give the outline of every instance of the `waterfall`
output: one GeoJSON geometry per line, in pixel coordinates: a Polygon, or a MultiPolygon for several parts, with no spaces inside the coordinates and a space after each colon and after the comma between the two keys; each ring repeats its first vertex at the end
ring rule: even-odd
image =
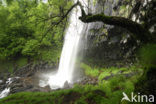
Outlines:
{"type": "MultiPolygon", "coordinates": [[[[66,31],[64,42],[63,49],[61,55],[58,71],[54,74],[49,77],[48,84],[50,85],[51,89],[55,89],[64,87],[64,84],[67,83],[72,83],[73,79],[74,72],[75,62],[77,58],[78,51],[80,47],[81,42],[83,33],[83,30],[85,27],[84,23],[83,23],[78,19],[81,15],[81,11],[79,5],[72,10],[69,23],[69,26],[66,31]]],[[[86,5],[87,4],[86,0],[79,0],[81,3],[86,5]]],[[[78,0],[74,0],[76,4],[77,1],[78,0]]]]}

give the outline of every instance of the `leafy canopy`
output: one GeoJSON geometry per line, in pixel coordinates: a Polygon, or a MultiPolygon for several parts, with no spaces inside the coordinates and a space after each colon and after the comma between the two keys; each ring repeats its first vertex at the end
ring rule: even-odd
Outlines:
{"type": "Polygon", "coordinates": [[[42,0],[0,0],[0,60],[9,59],[15,58],[21,56],[31,57],[38,56],[42,58],[44,58],[43,52],[44,53],[46,52],[44,51],[54,50],[52,49],[56,50],[60,48],[62,43],[64,30],[67,24],[66,21],[68,20],[63,20],[61,23],[56,25],[56,23],[60,21],[61,18],[70,6],[71,4],[72,3],[66,0],[49,0],[46,2],[42,2],[42,0]]]}

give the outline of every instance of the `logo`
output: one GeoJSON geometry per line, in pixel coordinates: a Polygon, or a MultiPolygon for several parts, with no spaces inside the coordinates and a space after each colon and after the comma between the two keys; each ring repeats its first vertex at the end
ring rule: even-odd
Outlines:
{"type": "Polygon", "coordinates": [[[154,95],[148,95],[150,96],[146,95],[142,95],[139,93],[135,95],[132,91],[130,98],[131,97],[130,99],[127,94],[124,92],[123,93],[123,99],[122,97],[121,102],[125,100],[131,102],[154,102],[154,95]]]}

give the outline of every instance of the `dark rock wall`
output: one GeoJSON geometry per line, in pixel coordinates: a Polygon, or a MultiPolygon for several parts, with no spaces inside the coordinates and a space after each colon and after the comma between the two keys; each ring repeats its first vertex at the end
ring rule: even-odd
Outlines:
{"type": "MultiPolygon", "coordinates": [[[[88,24],[88,28],[86,34],[87,40],[87,45],[85,49],[85,56],[84,61],[90,63],[89,60],[95,61],[92,63],[99,63],[99,62],[105,66],[110,66],[120,64],[124,64],[131,63],[133,59],[134,61],[135,59],[135,54],[140,44],[139,41],[136,40],[131,37],[131,33],[126,30],[126,29],[115,26],[106,25],[100,22],[94,22],[96,23],[92,23],[88,24]]],[[[93,13],[91,14],[95,14],[104,13],[105,15],[112,16],[118,16],[128,18],[139,23],[142,23],[146,21],[142,19],[145,14],[144,14],[147,10],[142,8],[146,8],[147,4],[149,5],[147,0],[137,0],[139,1],[133,0],[92,0],[95,1],[91,3],[92,6],[89,12],[93,13]]],[[[152,1],[148,2],[151,3],[151,2],[152,1]]]]}

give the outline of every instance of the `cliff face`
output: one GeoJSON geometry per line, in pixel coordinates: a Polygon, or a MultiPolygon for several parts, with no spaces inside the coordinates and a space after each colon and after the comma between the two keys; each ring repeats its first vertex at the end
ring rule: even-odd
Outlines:
{"type": "MultiPolygon", "coordinates": [[[[100,60],[101,63],[106,64],[109,66],[113,66],[112,65],[110,61],[114,62],[113,63],[118,61],[119,63],[124,61],[125,63],[124,64],[131,62],[132,62],[132,60],[128,62],[129,59],[134,59],[135,57],[135,53],[140,44],[141,43],[137,40],[131,37],[131,33],[125,29],[120,27],[114,26],[106,25],[100,22],[95,22],[97,23],[92,23],[88,25],[88,29],[86,33],[86,34],[88,41],[88,45],[86,49],[86,53],[87,53],[85,58],[90,60],[95,59],[100,60]]],[[[128,18],[132,20],[141,24],[144,23],[144,24],[148,24],[147,27],[154,33],[155,29],[154,30],[154,26],[148,26],[149,25],[148,21],[151,21],[155,16],[153,15],[154,13],[150,15],[146,15],[153,10],[154,6],[153,1],[149,0],[137,0],[139,1],[133,0],[93,0],[95,1],[89,3],[92,5],[89,10],[90,13],[95,14],[104,13],[105,15],[112,16],[118,16],[128,18]]]]}

